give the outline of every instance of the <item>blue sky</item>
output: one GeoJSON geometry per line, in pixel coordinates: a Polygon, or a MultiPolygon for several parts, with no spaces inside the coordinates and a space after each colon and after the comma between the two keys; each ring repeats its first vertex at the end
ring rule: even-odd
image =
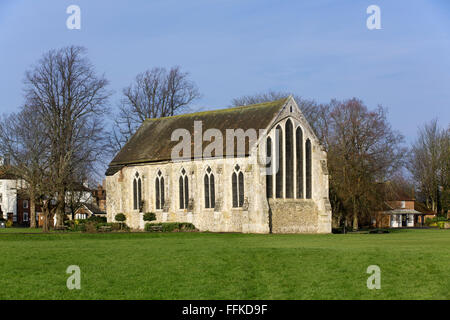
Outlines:
{"type": "Polygon", "coordinates": [[[388,108],[390,121],[395,128],[404,134],[409,142],[415,139],[418,126],[436,117],[442,126],[450,124],[450,1],[442,0],[389,1],[373,0],[286,0],[282,1],[256,0],[136,0],[130,1],[82,0],[0,0],[0,113],[16,111],[23,101],[22,91],[24,72],[48,50],[72,44],[85,46],[98,72],[104,73],[111,83],[110,88],[116,92],[110,103],[115,106],[120,97],[121,89],[130,83],[137,73],[156,66],[182,66],[197,84],[203,96],[193,109],[210,109],[226,107],[234,97],[272,89],[287,91],[321,102],[327,102],[332,98],[342,99],[356,97],[362,99],[370,108],[380,104],[388,108]],[[381,30],[367,30],[366,25],[366,7],[376,3],[381,9],[381,30]],[[81,30],[66,29],[66,9],[71,3],[81,7],[81,30]]]}

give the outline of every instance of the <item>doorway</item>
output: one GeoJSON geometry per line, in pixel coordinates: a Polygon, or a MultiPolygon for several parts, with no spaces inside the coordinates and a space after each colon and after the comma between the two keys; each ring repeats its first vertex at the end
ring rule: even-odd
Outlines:
{"type": "Polygon", "coordinates": [[[401,215],[402,219],[401,217],[402,221],[402,227],[407,227],[407,219],[408,221],[407,216],[408,215],[405,214],[401,215]]]}

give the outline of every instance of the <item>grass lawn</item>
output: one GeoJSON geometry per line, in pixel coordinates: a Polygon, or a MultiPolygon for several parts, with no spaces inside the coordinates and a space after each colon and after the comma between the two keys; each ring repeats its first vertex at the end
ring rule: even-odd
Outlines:
{"type": "Polygon", "coordinates": [[[32,228],[34,229],[28,228],[16,227],[12,227],[10,228],[0,228],[0,234],[5,233],[40,233],[42,232],[42,228],[32,228]]]}
{"type": "Polygon", "coordinates": [[[307,235],[268,235],[189,233],[129,233],[86,234],[76,233],[54,234],[6,234],[0,231],[0,299],[450,299],[450,232],[446,230],[402,230],[387,234],[307,235]],[[81,290],[68,290],[66,286],[66,268],[70,265],[78,265],[81,269],[81,290]],[[369,265],[378,265],[381,269],[381,290],[369,290],[365,284],[369,275],[365,272],[369,265]]]}

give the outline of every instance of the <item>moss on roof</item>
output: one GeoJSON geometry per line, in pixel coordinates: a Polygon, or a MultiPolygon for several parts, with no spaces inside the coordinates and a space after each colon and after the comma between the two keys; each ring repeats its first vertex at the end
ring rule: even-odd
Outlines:
{"type": "MultiPolygon", "coordinates": [[[[242,129],[245,131],[252,128],[258,130],[267,128],[271,121],[278,113],[286,102],[288,98],[284,98],[279,100],[246,106],[184,114],[168,117],[149,119],[145,121],[133,136],[114,158],[111,163],[106,174],[110,175],[117,171],[122,165],[150,162],[167,161],[171,160],[171,154],[173,147],[179,143],[178,141],[171,141],[172,132],[177,129],[185,129],[189,131],[193,140],[194,125],[194,121],[202,121],[202,127],[203,133],[208,129],[212,128],[220,130],[225,138],[226,129],[242,129]]],[[[210,143],[211,142],[203,142],[203,148],[210,143]]],[[[193,154],[193,141],[192,142],[192,150],[191,154],[193,154]]],[[[224,145],[224,156],[226,150],[224,145]]]]}

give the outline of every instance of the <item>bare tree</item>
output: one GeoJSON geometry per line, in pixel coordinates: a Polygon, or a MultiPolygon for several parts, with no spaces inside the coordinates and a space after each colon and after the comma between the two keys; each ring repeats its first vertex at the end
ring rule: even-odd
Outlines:
{"type": "Polygon", "coordinates": [[[360,100],[353,99],[342,102],[331,101],[327,123],[326,147],[328,152],[328,165],[330,172],[330,189],[335,193],[331,198],[336,198],[335,204],[340,204],[345,221],[351,218],[354,231],[358,229],[360,218],[368,215],[372,212],[377,210],[384,201],[384,196],[377,184],[388,180],[398,172],[402,165],[405,148],[401,147],[403,136],[392,130],[386,118],[385,110],[380,106],[371,112],[360,100]]]}
{"type": "Polygon", "coordinates": [[[200,94],[194,82],[190,80],[188,72],[182,72],[180,66],[175,66],[168,71],[164,68],[153,68],[137,75],[133,83],[129,86],[123,89],[123,98],[120,105],[118,114],[115,118],[115,128],[111,133],[109,146],[111,153],[116,154],[136,131],[139,126],[148,118],[156,118],[172,116],[186,110],[192,102],[199,98],[200,94]]]}
{"type": "Polygon", "coordinates": [[[48,188],[49,196],[56,199],[56,226],[62,226],[65,208],[65,195],[70,187],[70,181],[76,171],[77,166],[84,166],[94,163],[100,154],[104,144],[102,116],[108,111],[106,105],[110,93],[105,89],[108,82],[104,77],[96,74],[92,65],[86,57],[86,51],[83,47],[71,46],[56,50],[52,50],[45,54],[39,62],[31,70],[26,73],[25,86],[25,95],[26,103],[30,110],[38,115],[43,124],[45,132],[49,140],[48,144],[50,168],[50,179],[52,188],[48,188]]]}
{"type": "Polygon", "coordinates": [[[450,156],[449,142],[450,138],[450,129],[441,129],[438,125],[437,119],[432,121],[419,130],[419,135],[417,140],[412,147],[409,159],[408,168],[417,184],[418,184],[419,193],[423,198],[428,208],[436,212],[442,213],[444,207],[448,211],[447,199],[450,185],[448,172],[449,168],[450,156]]]}
{"type": "Polygon", "coordinates": [[[47,147],[49,141],[44,129],[43,124],[36,115],[30,109],[25,106],[20,113],[2,117],[0,124],[0,153],[7,155],[11,159],[11,164],[7,169],[14,175],[25,182],[23,191],[27,194],[30,199],[30,228],[36,228],[36,204],[43,193],[42,186],[42,182],[49,167],[47,147]]]}
{"type": "MultiPolygon", "coordinates": [[[[255,104],[287,98],[290,94],[282,91],[278,91],[268,90],[270,91],[257,93],[249,95],[246,95],[232,99],[231,106],[232,107],[244,106],[248,105],[255,104]]],[[[295,97],[296,101],[299,97],[295,97]]]]}

